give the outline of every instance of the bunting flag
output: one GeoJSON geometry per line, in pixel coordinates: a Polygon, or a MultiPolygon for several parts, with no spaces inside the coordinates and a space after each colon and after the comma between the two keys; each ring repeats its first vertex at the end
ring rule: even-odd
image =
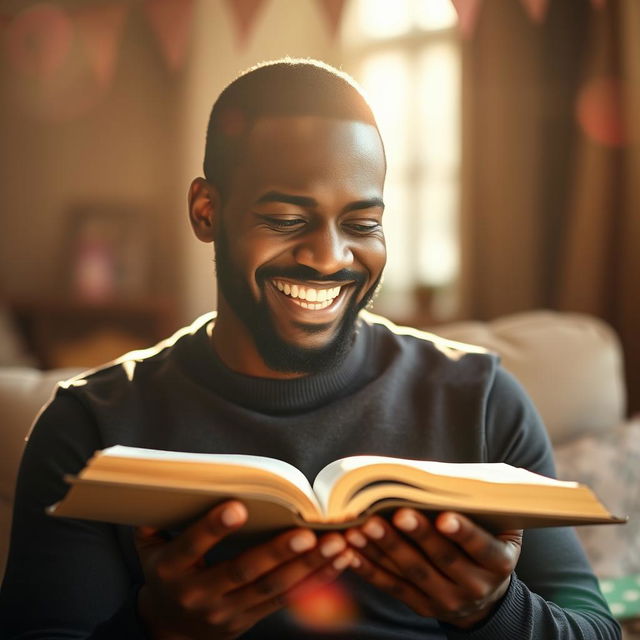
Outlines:
{"type": "Polygon", "coordinates": [[[265,3],[265,0],[226,0],[227,7],[235,24],[237,38],[240,47],[244,47],[247,43],[259,13],[265,3]]]}
{"type": "Polygon", "coordinates": [[[482,0],[452,0],[452,3],[458,15],[458,24],[461,35],[465,39],[469,39],[473,36],[480,11],[482,0]]]}
{"type": "Polygon", "coordinates": [[[144,8],[155,36],[159,44],[169,70],[174,72],[182,68],[185,61],[193,12],[193,0],[144,0],[144,8]]]}
{"type": "Polygon", "coordinates": [[[15,69],[27,75],[49,78],[57,72],[64,63],[70,52],[74,35],[71,20],[64,10],[51,4],[40,3],[31,6],[15,16],[7,26],[6,39],[6,48],[8,57],[15,69]]]}
{"type": "Polygon", "coordinates": [[[545,20],[548,8],[549,0],[520,0],[525,9],[530,19],[537,24],[542,24],[545,20]]]}
{"type": "Polygon", "coordinates": [[[106,88],[110,86],[114,75],[119,44],[126,15],[129,9],[129,5],[122,2],[111,4],[106,4],[75,10],[74,15],[78,36],[84,47],[89,65],[93,72],[98,83],[101,87],[106,88]]]}
{"type": "Polygon", "coordinates": [[[334,40],[336,38],[340,25],[343,12],[346,2],[345,0],[317,0],[319,6],[321,11],[325,16],[329,27],[330,37],[334,40]]]}

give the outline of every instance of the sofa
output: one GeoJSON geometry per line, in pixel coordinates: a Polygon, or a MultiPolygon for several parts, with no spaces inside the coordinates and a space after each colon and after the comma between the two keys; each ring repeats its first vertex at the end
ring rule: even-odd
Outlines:
{"type": "MultiPolygon", "coordinates": [[[[554,449],[559,477],[588,483],[614,514],[629,515],[629,523],[621,526],[580,527],[578,532],[615,614],[626,623],[626,638],[635,638],[633,628],[640,616],[640,416],[629,420],[625,415],[625,391],[622,354],[619,342],[613,330],[602,321],[587,315],[546,311],[532,311],[504,317],[490,322],[464,322],[439,326],[431,330],[446,338],[480,345],[498,353],[505,367],[519,379],[534,401],[547,427],[554,449]]],[[[45,371],[24,367],[0,367],[0,575],[4,572],[15,478],[25,437],[39,409],[53,394],[56,381],[70,377],[79,371],[74,369],[45,371]]]]}

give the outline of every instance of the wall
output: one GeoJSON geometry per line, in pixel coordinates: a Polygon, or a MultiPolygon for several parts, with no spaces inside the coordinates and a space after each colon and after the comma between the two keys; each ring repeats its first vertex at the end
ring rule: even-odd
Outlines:
{"type": "Polygon", "coordinates": [[[149,258],[151,293],[169,295],[175,287],[174,275],[181,255],[165,249],[176,231],[170,204],[177,159],[173,150],[175,146],[178,97],[182,89],[180,81],[168,75],[141,12],[131,11],[125,26],[113,85],[102,101],[85,113],[72,119],[53,122],[33,114],[44,107],[33,100],[27,102],[4,58],[2,68],[2,105],[0,109],[0,194],[2,215],[0,219],[0,291],[11,297],[62,296],[64,287],[63,271],[66,260],[69,211],[75,206],[103,202],[119,202],[133,205],[147,216],[143,233],[149,258]]]}
{"type": "Polygon", "coordinates": [[[113,85],[101,101],[81,116],[59,122],[33,115],[44,106],[30,101],[25,109],[25,89],[16,86],[15,73],[0,55],[0,138],[0,298],[62,297],[65,293],[64,269],[67,262],[69,212],[77,205],[106,202],[131,204],[145,216],[142,251],[148,255],[149,287],[144,293],[176,300],[178,320],[185,321],[214,307],[213,250],[195,239],[188,224],[186,196],[191,179],[200,174],[207,118],[213,101],[222,88],[242,70],[259,61],[288,55],[317,57],[336,63],[325,19],[314,0],[269,0],[262,8],[247,46],[239,47],[230,14],[224,1],[196,0],[186,67],[177,73],[169,72],[139,4],[131,2],[122,38],[113,85]]]}

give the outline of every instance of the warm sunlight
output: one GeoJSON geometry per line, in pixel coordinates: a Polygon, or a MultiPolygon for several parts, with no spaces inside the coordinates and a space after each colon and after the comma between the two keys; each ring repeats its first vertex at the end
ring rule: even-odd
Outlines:
{"type": "Polygon", "coordinates": [[[405,0],[393,3],[358,0],[347,17],[347,36],[353,64],[349,68],[363,87],[374,109],[385,143],[388,160],[385,230],[389,255],[384,284],[375,308],[383,312],[411,316],[419,296],[426,292],[431,298],[431,312],[440,317],[449,314],[459,270],[459,200],[461,65],[456,13],[450,0],[405,0]]]}

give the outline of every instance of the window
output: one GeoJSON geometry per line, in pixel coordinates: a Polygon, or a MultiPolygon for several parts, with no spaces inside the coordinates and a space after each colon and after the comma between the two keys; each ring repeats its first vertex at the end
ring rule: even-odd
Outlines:
{"type": "Polygon", "coordinates": [[[455,295],[459,266],[459,243],[458,224],[460,168],[460,103],[461,61],[456,12],[448,0],[351,0],[345,17],[344,34],[346,68],[363,87],[375,111],[387,151],[388,169],[385,193],[385,229],[389,254],[383,289],[375,305],[376,310],[399,319],[409,319],[427,311],[433,320],[447,319],[455,312],[455,295]]]}

